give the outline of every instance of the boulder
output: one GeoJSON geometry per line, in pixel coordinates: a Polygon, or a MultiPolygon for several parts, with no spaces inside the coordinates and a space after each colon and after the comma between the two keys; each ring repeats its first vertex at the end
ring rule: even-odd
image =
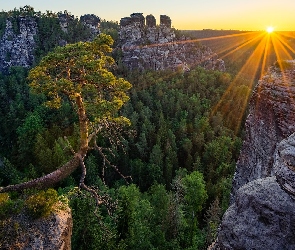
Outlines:
{"type": "Polygon", "coordinates": [[[242,187],[237,192],[235,202],[229,207],[223,217],[220,227],[217,242],[209,249],[214,250],[220,249],[225,250],[245,249],[258,250],[266,249],[277,250],[289,249],[287,250],[295,249],[295,202],[294,198],[282,189],[276,180],[276,177],[268,177],[250,182],[242,187]]]}

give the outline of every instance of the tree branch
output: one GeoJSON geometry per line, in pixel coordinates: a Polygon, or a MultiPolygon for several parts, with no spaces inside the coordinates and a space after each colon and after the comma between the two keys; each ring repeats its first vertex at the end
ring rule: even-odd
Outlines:
{"type": "Polygon", "coordinates": [[[96,201],[96,205],[98,206],[102,204],[103,202],[101,198],[94,189],[89,188],[84,182],[86,175],[86,168],[82,157],[80,157],[79,160],[80,160],[80,164],[82,171],[81,177],[80,180],[79,187],[91,193],[94,198],[96,201]]]}
{"type": "Polygon", "coordinates": [[[0,193],[15,191],[20,192],[24,190],[25,189],[32,188],[41,189],[48,188],[53,186],[68,176],[75,170],[77,169],[80,163],[80,159],[82,158],[83,159],[86,153],[87,152],[81,151],[79,151],[79,152],[75,154],[73,158],[61,167],[58,169],[46,175],[23,183],[12,185],[11,185],[4,187],[0,187],[0,193]]]}

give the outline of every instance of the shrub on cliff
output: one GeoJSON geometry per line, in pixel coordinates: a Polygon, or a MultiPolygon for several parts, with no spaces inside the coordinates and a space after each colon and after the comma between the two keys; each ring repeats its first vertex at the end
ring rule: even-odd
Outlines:
{"type": "Polygon", "coordinates": [[[53,206],[58,200],[58,195],[56,190],[53,189],[49,189],[45,191],[43,190],[29,197],[25,202],[25,204],[31,216],[35,218],[44,217],[48,216],[53,210],[53,206]]]}

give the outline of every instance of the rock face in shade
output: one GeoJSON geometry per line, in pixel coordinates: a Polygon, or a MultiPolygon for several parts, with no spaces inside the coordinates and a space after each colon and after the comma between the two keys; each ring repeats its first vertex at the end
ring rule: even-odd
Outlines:
{"type": "Polygon", "coordinates": [[[295,202],[293,198],[280,187],[275,177],[268,177],[250,182],[242,187],[237,192],[235,202],[228,209],[224,215],[218,236],[218,240],[211,249],[222,249],[226,250],[245,249],[256,249],[287,250],[295,249],[295,202]]]}
{"type": "Polygon", "coordinates": [[[145,18],[142,13],[134,13],[127,17],[122,18],[120,22],[120,40],[118,48],[122,50],[123,56],[122,62],[128,69],[146,70],[144,69],[161,70],[168,69],[175,70],[180,69],[186,72],[192,66],[199,65],[207,69],[225,71],[225,66],[224,61],[218,58],[217,54],[213,53],[210,48],[201,45],[195,41],[190,41],[183,37],[180,41],[177,39],[174,31],[171,27],[171,21],[170,17],[163,15],[160,16],[160,23],[157,27],[155,18],[153,15],[149,15],[145,18]]]}
{"type": "Polygon", "coordinates": [[[23,213],[21,213],[6,220],[1,222],[0,237],[0,249],[6,249],[29,250],[33,249],[44,250],[50,249],[51,250],[71,250],[72,219],[70,210],[68,207],[67,209],[54,212],[49,217],[38,219],[34,219],[23,213]]]}
{"type": "Polygon", "coordinates": [[[274,250],[295,249],[295,138],[294,127],[295,117],[294,113],[295,81],[295,61],[287,61],[288,69],[282,71],[275,67],[271,68],[267,74],[256,87],[250,105],[250,113],[246,125],[246,136],[237,165],[233,185],[231,205],[224,214],[216,242],[207,249],[213,250],[256,249],[270,249],[274,250]]]}

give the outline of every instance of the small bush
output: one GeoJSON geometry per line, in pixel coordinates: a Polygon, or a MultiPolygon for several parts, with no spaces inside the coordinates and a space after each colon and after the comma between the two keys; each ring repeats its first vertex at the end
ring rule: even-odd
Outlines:
{"type": "Polygon", "coordinates": [[[25,203],[31,216],[35,218],[45,217],[49,215],[53,210],[53,206],[58,200],[58,195],[56,190],[52,189],[49,189],[45,191],[41,191],[36,194],[33,195],[28,198],[25,203]]]}
{"type": "Polygon", "coordinates": [[[6,203],[9,199],[9,197],[8,193],[0,193],[0,206],[6,203]]]}
{"type": "Polygon", "coordinates": [[[23,201],[19,199],[13,200],[11,200],[8,193],[0,193],[0,219],[4,219],[9,217],[10,216],[19,212],[20,212],[23,206],[23,201]]]}

